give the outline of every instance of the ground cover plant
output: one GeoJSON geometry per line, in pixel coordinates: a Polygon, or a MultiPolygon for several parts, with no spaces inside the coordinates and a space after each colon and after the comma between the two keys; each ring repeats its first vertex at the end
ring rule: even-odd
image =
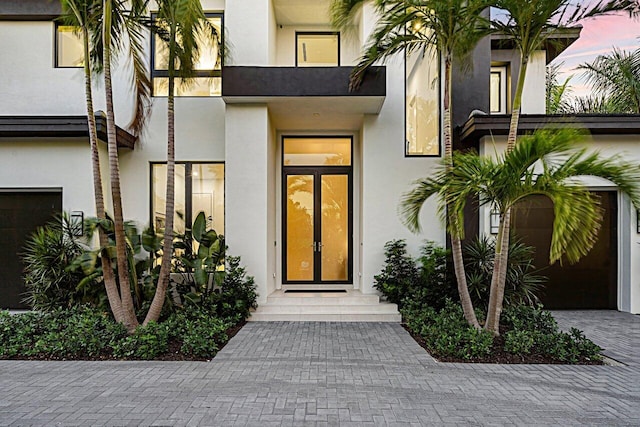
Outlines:
{"type": "MultiPolygon", "coordinates": [[[[498,363],[549,363],[602,364],[601,349],[575,328],[568,332],[561,332],[551,314],[538,304],[538,294],[542,289],[544,278],[538,275],[532,263],[533,249],[515,240],[511,241],[510,245],[504,313],[500,325],[500,335],[496,336],[490,331],[473,327],[467,321],[457,298],[457,291],[448,251],[430,242],[425,243],[417,260],[409,255],[404,240],[393,240],[385,245],[386,262],[381,273],[375,276],[375,286],[387,299],[399,305],[405,327],[415,340],[433,356],[442,361],[453,362],[498,363]]],[[[474,301],[477,318],[482,322],[486,316],[481,304],[488,302],[490,276],[493,266],[493,245],[487,238],[480,238],[467,244],[463,251],[471,297],[474,301]]]]}
{"type": "Polygon", "coordinates": [[[0,312],[0,359],[61,360],[98,360],[117,359],[140,360],[158,359],[167,360],[208,360],[214,357],[217,352],[239,328],[234,318],[219,318],[203,309],[176,312],[160,323],[152,322],[145,326],[140,326],[130,335],[122,324],[115,321],[109,314],[87,306],[76,306],[71,308],[45,312],[30,312],[12,315],[5,311],[0,312]]]}

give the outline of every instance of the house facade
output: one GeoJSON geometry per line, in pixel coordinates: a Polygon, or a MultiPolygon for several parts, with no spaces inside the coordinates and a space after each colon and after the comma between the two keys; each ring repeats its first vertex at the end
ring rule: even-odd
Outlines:
{"type": "MultiPolygon", "coordinates": [[[[230,52],[220,64],[215,46],[203,51],[194,86],[179,88],[176,103],[176,227],[182,231],[201,210],[211,226],[225,235],[230,254],[239,255],[258,285],[260,307],[254,315],[254,320],[400,320],[395,305],[380,303],[372,284],[384,261],[383,244],[391,239],[405,239],[414,254],[425,238],[445,246],[445,230],[438,218],[436,200],[430,200],[421,211],[422,235],[411,234],[401,223],[396,211],[400,198],[413,181],[437,169],[442,151],[442,92],[439,82],[440,62],[433,56],[400,57],[371,70],[358,90],[349,91],[348,78],[377,19],[371,7],[365,6],[350,31],[339,33],[329,25],[328,0],[202,0],[209,21],[223,31],[230,52]],[[302,290],[316,293],[295,294],[302,290]]],[[[25,235],[54,211],[65,210],[85,217],[95,215],[88,139],[81,51],[73,32],[55,21],[60,5],[44,0],[9,0],[0,4],[0,69],[4,78],[0,85],[0,240],[1,306],[19,307],[20,265],[15,262],[25,235]]],[[[126,63],[121,63],[114,76],[124,215],[142,225],[163,226],[166,167],[166,58],[151,38],[147,44],[149,74],[153,81],[153,103],[146,131],[136,139],[126,131],[132,111],[126,63]]],[[[504,119],[509,112],[511,78],[517,71],[514,52],[496,39],[482,41],[474,58],[474,70],[469,74],[458,73],[454,85],[454,122],[459,130],[455,143],[487,153],[504,143],[504,119]],[[469,117],[475,109],[489,114],[469,117]]],[[[610,308],[640,313],[640,263],[635,210],[606,183],[592,183],[593,190],[603,191],[610,202],[607,253],[599,253],[611,266],[604,267],[610,308]]],[[[526,79],[524,114],[531,114],[535,127],[545,122],[544,67],[559,52],[550,48],[536,53],[526,79]]],[[[625,151],[640,159],[637,122],[629,121],[626,134],[605,117],[592,125],[597,145],[609,152],[625,151]]],[[[491,233],[490,212],[484,208],[469,213],[468,230],[491,233]]],[[[98,85],[95,110],[105,110],[98,85]]],[[[103,177],[107,183],[106,147],[103,143],[103,177]]],[[[566,46],[578,35],[569,34],[566,46]]]]}

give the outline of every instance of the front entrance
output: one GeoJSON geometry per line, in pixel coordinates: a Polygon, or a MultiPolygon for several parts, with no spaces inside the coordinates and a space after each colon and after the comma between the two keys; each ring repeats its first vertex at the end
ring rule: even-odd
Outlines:
{"type": "Polygon", "coordinates": [[[351,159],[351,138],[316,138],[284,137],[283,146],[283,284],[315,284],[320,285],[353,283],[352,237],[353,233],[353,212],[352,193],[353,185],[351,159]]]}

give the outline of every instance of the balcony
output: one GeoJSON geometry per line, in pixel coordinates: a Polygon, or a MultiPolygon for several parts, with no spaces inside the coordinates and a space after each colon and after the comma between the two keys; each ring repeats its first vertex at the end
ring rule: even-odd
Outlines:
{"type": "Polygon", "coordinates": [[[364,114],[379,114],[386,96],[386,67],[372,67],[366,74],[361,86],[357,90],[349,91],[349,77],[352,67],[252,67],[230,66],[223,68],[222,97],[227,104],[251,104],[262,103],[268,105],[272,117],[277,127],[289,129],[319,128],[330,124],[332,128],[349,129],[359,129],[364,114]]]}

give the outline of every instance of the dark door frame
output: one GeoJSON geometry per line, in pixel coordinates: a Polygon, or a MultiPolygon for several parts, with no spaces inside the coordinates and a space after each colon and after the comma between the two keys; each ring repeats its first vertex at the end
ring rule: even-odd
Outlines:
{"type": "Polygon", "coordinates": [[[303,284],[326,285],[336,284],[344,285],[353,283],[353,171],[351,166],[285,166],[282,172],[282,242],[282,269],[283,284],[303,284]],[[346,175],[348,180],[348,276],[346,281],[325,281],[321,280],[322,250],[314,250],[314,279],[310,281],[288,280],[287,275],[287,179],[288,175],[314,175],[313,187],[314,191],[314,242],[321,242],[322,236],[321,193],[322,189],[321,180],[322,176],[331,175],[346,175]]]}

